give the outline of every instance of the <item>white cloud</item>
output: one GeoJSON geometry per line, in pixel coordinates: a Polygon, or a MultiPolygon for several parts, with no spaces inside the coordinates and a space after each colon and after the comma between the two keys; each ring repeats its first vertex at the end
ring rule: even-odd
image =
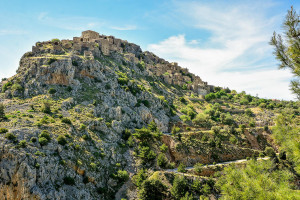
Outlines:
{"type": "Polygon", "coordinates": [[[138,28],[134,25],[128,25],[124,26],[112,26],[111,29],[123,31],[134,30],[136,30],[138,28]]]}
{"type": "MultiPolygon", "coordinates": [[[[281,71],[277,70],[272,53],[272,48],[268,43],[276,24],[274,23],[278,16],[268,17],[261,15],[268,9],[270,5],[230,5],[211,5],[192,2],[183,4],[177,2],[175,10],[181,20],[178,21],[203,36],[203,31],[209,32],[209,37],[200,43],[195,40],[187,41],[184,34],[172,36],[156,44],[150,44],[147,49],[152,51],[158,55],[169,60],[176,61],[184,67],[188,67],[190,71],[198,75],[210,84],[229,87],[240,91],[244,90],[248,93],[262,97],[282,99],[294,99],[289,89],[289,80],[292,77],[288,71],[281,71]]],[[[276,22],[281,22],[282,18],[276,22]]]]}

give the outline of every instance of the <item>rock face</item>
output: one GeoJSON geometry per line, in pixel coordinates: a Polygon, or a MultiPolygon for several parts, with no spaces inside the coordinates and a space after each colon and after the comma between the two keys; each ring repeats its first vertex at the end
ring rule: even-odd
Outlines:
{"type": "MultiPolygon", "coordinates": [[[[124,139],[124,132],[126,128],[133,132],[135,128],[141,128],[153,121],[157,124],[159,131],[169,132],[169,123],[172,116],[172,102],[175,94],[166,87],[163,77],[153,75],[149,67],[161,62],[168,66],[167,62],[149,53],[142,52],[139,46],[111,37],[101,36],[94,32],[83,32],[82,37],[71,40],[54,40],[47,42],[37,43],[32,52],[27,53],[21,58],[19,67],[16,75],[0,83],[1,91],[0,101],[5,103],[6,113],[16,114],[23,113],[15,120],[11,119],[2,120],[0,128],[5,128],[15,137],[8,139],[5,134],[0,133],[0,199],[113,199],[123,183],[118,176],[118,170],[126,170],[130,177],[136,172],[135,160],[124,139]],[[43,113],[43,102],[48,102],[51,108],[50,112],[43,113]],[[48,133],[47,142],[43,144],[43,131],[48,133]],[[22,103],[9,99],[13,97],[23,98],[22,103]],[[64,117],[71,120],[63,122],[64,117]]],[[[123,199],[124,195],[119,192],[117,196],[123,199]]]]}

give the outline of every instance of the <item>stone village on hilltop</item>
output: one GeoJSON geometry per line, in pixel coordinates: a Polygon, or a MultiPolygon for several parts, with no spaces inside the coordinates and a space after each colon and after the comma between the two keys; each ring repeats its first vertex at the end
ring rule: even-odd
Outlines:
{"type": "Polygon", "coordinates": [[[43,54],[47,53],[56,54],[63,54],[67,51],[78,55],[83,54],[86,59],[94,59],[94,57],[99,57],[102,55],[109,56],[111,53],[116,52],[123,54],[125,58],[134,63],[137,64],[142,60],[144,61],[146,70],[148,71],[149,75],[154,75],[160,77],[169,84],[182,86],[186,85],[187,89],[189,89],[200,95],[205,95],[213,90],[213,86],[207,84],[207,82],[203,82],[200,77],[190,73],[187,68],[182,68],[175,62],[170,63],[158,57],[152,53],[147,51],[143,53],[141,49],[137,44],[130,43],[125,40],[118,39],[113,36],[109,36],[101,35],[95,31],[87,30],[88,31],[83,31],[81,37],[73,37],[73,40],[55,40],[43,42],[37,42],[35,46],[32,47],[32,53],[37,54],[43,54]],[[53,48],[46,48],[50,45],[53,45],[53,48]]]}

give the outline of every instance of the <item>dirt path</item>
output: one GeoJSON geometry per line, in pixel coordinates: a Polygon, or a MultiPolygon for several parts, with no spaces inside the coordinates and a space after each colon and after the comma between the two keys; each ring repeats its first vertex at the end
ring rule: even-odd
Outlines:
{"type": "MultiPolygon", "coordinates": [[[[237,163],[235,164],[240,163],[246,162],[249,160],[245,159],[239,159],[241,160],[237,160],[224,162],[213,164],[205,165],[202,167],[211,167],[215,166],[228,165],[233,163],[237,163]]],[[[173,172],[178,173],[177,168],[173,169],[166,169],[165,171],[169,172],[173,172]]],[[[258,158],[257,160],[268,160],[269,158],[270,157],[266,157],[262,158],[258,158]]],[[[195,168],[193,167],[187,167],[184,169],[188,170],[192,170],[195,168]]]]}

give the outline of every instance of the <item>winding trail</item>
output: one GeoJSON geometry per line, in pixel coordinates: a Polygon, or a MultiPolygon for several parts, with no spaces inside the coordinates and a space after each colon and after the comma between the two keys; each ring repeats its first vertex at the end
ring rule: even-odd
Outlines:
{"type": "MultiPolygon", "coordinates": [[[[246,159],[242,159],[238,160],[230,161],[218,163],[215,164],[203,165],[203,167],[212,167],[217,166],[228,165],[234,163],[236,164],[245,162],[249,161],[246,159]]],[[[177,168],[173,169],[167,169],[164,171],[171,172],[179,173],[177,168]]],[[[268,160],[271,158],[267,157],[263,157],[265,158],[257,158],[257,160],[268,160]]],[[[185,168],[187,171],[192,170],[195,168],[193,167],[187,167],[185,168]]]]}

